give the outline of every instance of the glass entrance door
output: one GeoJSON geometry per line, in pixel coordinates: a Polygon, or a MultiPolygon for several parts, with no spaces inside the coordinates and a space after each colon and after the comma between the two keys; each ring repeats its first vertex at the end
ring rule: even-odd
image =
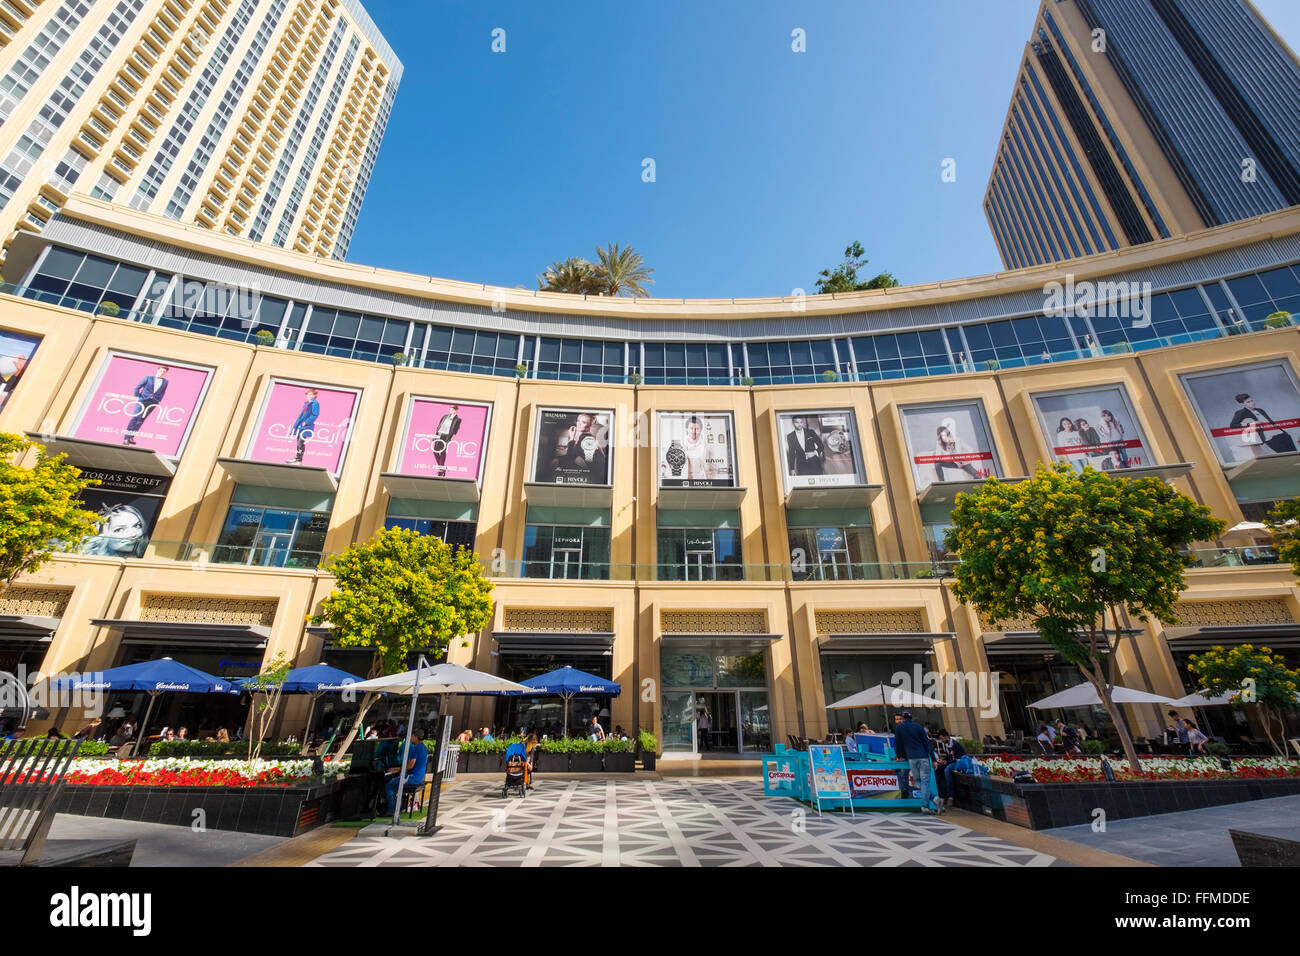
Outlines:
{"type": "Polygon", "coordinates": [[[289,533],[263,532],[258,534],[255,540],[250,563],[261,566],[276,567],[283,567],[288,557],[292,538],[289,533]]]}
{"type": "Polygon", "coordinates": [[[691,753],[696,751],[695,735],[696,731],[694,696],[690,690],[682,692],[665,692],[663,698],[662,716],[663,744],[665,752],[691,753]]]}
{"type": "Polygon", "coordinates": [[[699,753],[727,753],[771,751],[771,738],[767,691],[731,690],[709,691],[687,691],[665,691],[662,711],[664,752],[699,753]]]}

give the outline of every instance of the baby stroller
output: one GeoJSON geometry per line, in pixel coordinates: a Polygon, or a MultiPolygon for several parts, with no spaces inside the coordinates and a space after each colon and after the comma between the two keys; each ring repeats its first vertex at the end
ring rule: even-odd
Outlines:
{"type": "Polygon", "coordinates": [[[514,743],[507,748],[505,761],[506,765],[505,778],[501,792],[502,799],[514,789],[522,797],[527,797],[528,769],[526,761],[526,751],[524,745],[520,743],[514,743]]]}

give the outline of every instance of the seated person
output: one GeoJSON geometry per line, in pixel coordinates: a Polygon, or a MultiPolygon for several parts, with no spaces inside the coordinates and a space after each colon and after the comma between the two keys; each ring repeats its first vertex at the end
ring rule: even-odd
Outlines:
{"type": "MultiPolygon", "coordinates": [[[[409,791],[424,787],[428,758],[428,751],[418,730],[413,730],[410,737],[411,743],[405,770],[405,788],[409,791]]],[[[397,791],[402,777],[395,768],[387,772],[391,774],[386,786],[387,803],[383,813],[392,813],[396,805],[397,791]]]]}
{"type": "Polygon", "coordinates": [[[858,745],[854,735],[854,731],[850,728],[844,732],[844,744],[846,753],[855,755],[858,751],[858,745]]]}

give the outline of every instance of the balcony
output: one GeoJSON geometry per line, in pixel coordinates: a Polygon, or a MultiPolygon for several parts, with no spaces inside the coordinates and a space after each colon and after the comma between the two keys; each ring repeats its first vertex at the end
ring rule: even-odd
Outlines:
{"type": "Polygon", "coordinates": [[[1185,562],[1188,568],[1219,568],[1286,564],[1275,547],[1264,545],[1254,545],[1243,547],[1192,549],[1185,555],[1185,562]]]}

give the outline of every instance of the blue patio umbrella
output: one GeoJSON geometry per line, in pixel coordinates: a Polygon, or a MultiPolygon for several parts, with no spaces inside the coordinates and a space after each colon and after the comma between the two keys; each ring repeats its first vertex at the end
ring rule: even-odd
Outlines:
{"type": "Polygon", "coordinates": [[[232,683],[169,658],[164,658],[62,678],[51,682],[51,690],[97,690],[123,692],[146,692],[151,700],[138,732],[133,753],[137,753],[156,699],[161,694],[167,692],[196,693],[229,693],[234,691],[232,683]]]}
{"type": "Polygon", "coordinates": [[[621,686],[616,682],[602,678],[567,665],[554,671],[521,681],[521,684],[530,688],[538,695],[551,695],[558,696],[565,700],[564,715],[564,734],[567,738],[569,701],[579,694],[599,696],[618,696],[621,692],[621,686]]]}
{"type": "MultiPolygon", "coordinates": [[[[326,664],[322,663],[305,667],[292,669],[286,675],[282,690],[283,694],[310,694],[311,700],[306,726],[310,730],[318,700],[325,693],[344,691],[350,686],[364,679],[326,664]]],[[[231,682],[242,690],[248,678],[241,678],[231,682]]],[[[309,734],[304,732],[303,753],[307,752],[309,734]]]]}

